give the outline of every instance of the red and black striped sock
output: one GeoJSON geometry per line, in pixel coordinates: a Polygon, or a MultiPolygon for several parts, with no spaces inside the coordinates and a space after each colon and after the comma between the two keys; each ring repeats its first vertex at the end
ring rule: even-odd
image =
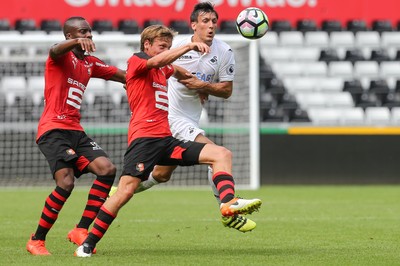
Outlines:
{"type": "Polygon", "coordinates": [[[89,244],[90,246],[95,247],[97,243],[98,242],[99,242],[106,232],[113,221],[116,217],[116,215],[115,215],[110,212],[103,206],[102,206],[95,220],[94,219],[94,224],[85,242],[89,244]]]}
{"type": "Polygon", "coordinates": [[[219,192],[221,203],[225,203],[228,202],[234,198],[235,192],[235,188],[233,176],[228,173],[224,172],[218,172],[213,175],[213,181],[216,187],[219,192]]]}
{"type": "Polygon", "coordinates": [[[81,219],[77,226],[79,228],[84,228],[88,229],[97,215],[101,207],[104,203],[108,196],[110,190],[115,178],[115,175],[111,175],[109,176],[98,176],[94,182],[89,192],[88,196],[88,200],[84,211],[81,219]]]}
{"type": "Polygon", "coordinates": [[[34,240],[45,240],[47,234],[53,225],[57,221],[58,215],[62,208],[64,204],[70,195],[71,193],[65,190],[58,186],[57,186],[51,194],[47,197],[39,222],[39,224],[34,236],[31,238],[34,240]]]}

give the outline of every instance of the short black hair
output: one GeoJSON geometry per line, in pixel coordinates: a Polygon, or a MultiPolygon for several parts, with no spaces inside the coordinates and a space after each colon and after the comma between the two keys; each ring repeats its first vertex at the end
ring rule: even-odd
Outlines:
{"type": "Polygon", "coordinates": [[[63,31],[63,32],[65,36],[70,30],[72,26],[73,28],[73,22],[78,20],[79,21],[86,20],[85,18],[78,16],[74,16],[69,18],[64,22],[63,31]]]}
{"type": "Polygon", "coordinates": [[[217,19],[218,19],[218,14],[216,10],[214,9],[214,5],[210,2],[200,2],[194,6],[194,8],[190,16],[190,22],[196,22],[200,13],[213,13],[215,14],[217,19]]]}

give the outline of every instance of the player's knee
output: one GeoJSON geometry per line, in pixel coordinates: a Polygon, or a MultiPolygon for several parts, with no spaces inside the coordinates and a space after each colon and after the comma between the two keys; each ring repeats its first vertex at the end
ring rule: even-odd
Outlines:
{"type": "Polygon", "coordinates": [[[155,168],[152,173],[153,178],[158,182],[160,183],[164,183],[169,181],[171,177],[171,173],[170,172],[160,171],[155,168]]]}
{"type": "Polygon", "coordinates": [[[116,172],[116,168],[114,164],[108,161],[109,162],[104,163],[98,170],[96,174],[99,176],[115,176],[116,172]]]}
{"type": "Polygon", "coordinates": [[[220,146],[218,150],[215,154],[216,161],[223,162],[231,162],[232,158],[232,152],[228,149],[224,147],[220,146]]]}
{"type": "Polygon", "coordinates": [[[130,200],[133,196],[134,194],[134,190],[124,189],[120,192],[122,192],[121,194],[122,200],[124,204],[130,200]]]}
{"type": "Polygon", "coordinates": [[[153,175],[154,179],[158,182],[160,183],[164,183],[169,181],[171,177],[171,175],[153,175]]]}
{"type": "Polygon", "coordinates": [[[111,176],[113,175],[114,177],[116,173],[116,166],[114,164],[110,163],[111,164],[108,164],[105,170],[106,174],[104,175],[111,176]]]}
{"type": "Polygon", "coordinates": [[[74,178],[67,174],[63,175],[60,175],[56,176],[56,185],[60,187],[66,191],[71,192],[74,188],[74,178]]]}

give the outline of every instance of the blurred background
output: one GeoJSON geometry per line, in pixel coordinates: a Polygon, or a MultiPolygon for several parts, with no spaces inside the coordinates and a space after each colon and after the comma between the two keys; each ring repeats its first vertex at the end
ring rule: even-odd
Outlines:
{"type": "MultiPolygon", "coordinates": [[[[210,138],[234,151],[234,172],[238,185],[253,189],[266,184],[389,184],[400,183],[398,172],[398,156],[400,148],[400,32],[399,1],[393,0],[280,0],[253,1],[248,4],[220,0],[214,2],[219,13],[218,36],[229,43],[234,50],[237,64],[233,97],[227,100],[211,97],[205,106],[202,124],[210,138]],[[237,33],[235,20],[240,11],[249,6],[258,6],[269,16],[270,31],[258,41],[247,41],[237,33]],[[256,111],[252,111],[252,86],[256,88],[257,100],[256,111]],[[256,80],[250,80],[251,71],[257,71],[256,80]],[[257,138],[250,133],[259,132],[257,138]],[[255,60],[253,46],[257,52],[255,60]]],[[[189,16],[196,1],[149,1],[145,2],[109,0],[11,0],[0,4],[0,186],[34,186],[49,184],[51,177],[46,161],[35,144],[37,122],[43,109],[44,67],[49,47],[64,39],[61,29],[63,23],[69,16],[84,16],[92,25],[97,57],[122,69],[126,68],[126,61],[132,53],[139,51],[140,32],[146,26],[160,23],[172,27],[182,35],[190,34],[189,16]]],[[[92,79],[85,94],[82,110],[82,122],[86,130],[109,154],[120,171],[126,146],[126,133],[130,114],[123,88],[118,84],[92,79]]],[[[207,186],[206,166],[179,168],[169,186],[207,186]]]]}

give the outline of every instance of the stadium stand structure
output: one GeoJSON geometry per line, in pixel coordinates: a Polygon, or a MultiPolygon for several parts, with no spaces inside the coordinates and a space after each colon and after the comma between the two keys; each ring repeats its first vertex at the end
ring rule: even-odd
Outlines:
{"type": "Polygon", "coordinates": [[[190,25],[189,25],[188,21],[184,20],[171,20],[169,23],[169,27],[173,29],[179,33],[180,34],[189,34],[191,31],[190,25]]]}
{"type": "MultiPolygon", "coordinates": [[[[0,35],[0,133],[0,185],[42,185],[48,182],[50,175],[47,163],[35,143],[37,122],[43,110],[44,68],[49,48],[52,44],[65,39],[61,31],[38,28],[22,31],[12,29],[5,31],[14,33],[0,35]]],[[[249,64],[250,42],[232,32],[232,34],[221,34],[231,45],[235,51],[236,59],[240,63],[236,68],[237,74],[235,84],[234,95],[228,100],[211,97],[205,106],[203,124],[209,136],[217,143],[228,147],[235,155],[234,171],[238,187],[250,188],[260,183],[252,181],[256,175],[251,174],[250,135],[249,123],[250,117],[249,72],[252,68],[249,64]]],[[[123,154],[126,149],[127,124],[130,118],[130,113],[125,92],[122,86],[113,82],[93,79],[88,85],[81,108],[82,122],[88,134],[96,139],[109,154],[118,169],[122,169],[123,154]]],[[[139,34],[131,35],[140,27],[137,23],[125,20],[110,31],[109,25],[101,28],[99,24],[93,25],[93,32],[96,45],[96,55],[107,63],[115,65],[122,69],[126,68],[126,60],[135,52],[139,51],[139,34]]],[[[207,167],[197,166],[177,169],[172,182],[165,186],[208,186],[207,167]]],[[[285,117],[290,113],[291,119],[302,119],[302,113],[296,112],[285,95],[279,102],[288,102],[285,117]]],[[[267,78],[272,75],[272,70],[264,63],[263,76],[267,78]]],[[[88,184],[94,179],[90,174],[88,178],[82,179],[81,183],[88,184]]]]}
{"type": "MultiPolygon", "coordinates": [[[[399,106],[399,94],[396,90],[396,83],[400,78],[400,36],[388,20],[375,20],[369,29],[365,21],[359,20],[350,20],[344,27],[339,21],[331,20],[322,21],[320,30],[315,24],[306,20],[299,20],[294,28],[288,21],[280,20],[272,23],[272,34],[268,34],[261,40],[260,51],[264,61],[271,66],[273,73],[272,82],[262,81],[261,96],[260,101],[273,101],[268,104],[261,102],[262,113],[269,114],[268,106],[276,112],[279,108],[279,103],[274,96],[278,85],[280,90],[290,94],[302,110],[310,115],[311,125],[331,124],[336,126],[345,125],[351,125],[350,121],[355,121],[355,125],[371,126],[375,120],[366,114],[368,108],[387,108],[385,115],[391,115],[391,110],[399,106]],[[336,117],[344,117],[342,112],[340,116],[331,108],[344,108],[348,110],[354,109],[358,111],[346,111],[344,115],[349,114],[353,119],[332,119],[336,117]],[[309,109],[315,107],[328,110],[321,112],[309,109]],[[322,115],[323,119],[318,116],[322,115]]],[[[380,119],[378,125],[399,125],[393,123],[397,119],[380,119]]],[[[276,122],[277,118],[263,115],[264,122],[276,122]]],[[[374,110],[367,113],[374,114],[374,110]]],[[[282,121],[289,121],[283,117],[282,121]]]]}
{"type": "Polygon", "coordinates": [[[118,21],[118,31],[122,32],[125,34],[138,34],[140,33],[140,29],[139,24],[136,20],[132,19],[122,19],[118,21]]]}
{"type": "MultiPolygon", "coordinates": [[[[352,21],[343,26],[340,22],[333,20],[322,21],[320,28],[312,21],[303,20],[293,25],[284,19],[271,22],[271,31],[259,40],[260,66],[260,120],[268,125],[299,124],[310,126],[322,126],[326,125],[339,126],[400,126],[400,31],[386,20],[375,21],[369,29],[363,21],[352,21]]],[[[38,43],[31,45],[1,45],[0,54],[0,104],[3,138],[14,136],[20,139],[33,139],[38,117],[43,109],[42,97],[44,66],[49,44],[63,37],[61,31],[56,29],[56,22],[54,28],[36,27],[35,22],[30,20],[18,23],[13,28],[3,20],[0,24],[0,30],[9,34],[2,34],[0,39],[15,36],[35,39],[35,33],[49,38],[48,44],[38,43]],[[15,128],[11,131],[8,123],[14,123],[15,128]]],[[[113,125],[112,129],[100,137],[99,142],[107,145],[106,150],[112,150],[112,158],[123,158],[125,139],[123,131],[129,118],[129,109],[124,91],[111,82],[100,84],[94,82],[82,108],[83,121],[93,125],[104,123],[113,125]]],[[[96,28],[96,39],[104,38],[104,43],[113,45],[99,45],[96,54],[107,62],[123,68],[128,57],[139,48],[136,41],[122,42],[114,41],[122,34],[137,34],[141,28],[135,20],[121,20],[115,28],[109,25],[96,28]]],[[[226,101],[213,98],[205,105],[208,124],[219,123],[237,123],[238,117],[248,116],[246,105],[238,100],[247,90],[236,89],[234,94],[236,98],[226,101]]],[[[28,164],[37,169],[38,174],[48,173],[45,161],[36,151],[36,147],[25,143],[20,149],[28,149],[32,154],[28,164]]],[[[238,65],[242,71],[249,68],[247,54],[243,43],[234,42],[238,65]]],[[[25,175],[27,170],[16,170],[10,161],[0,161],[0,167],[5,175],[25,175]]],[[[237,140],[218,136],[216,128],[210,136],[221,144],[233,146],[245,141],[246,135],[237,140]]],[[[204,169],[184,174],[188,178],[177,178],[177,183],[186,184],[191,177],[196,175],[205,175],[204,169]]],[[[6,145],[8,139],[3,139],[0,156],[7,159],[13,151],[6,145]]],[[[248,87],[248,75],[241,74],[236,78],[239,87],[248,87]]],[[[223,32],[232,40],[239,39],[236,29],[223,32]]],[[[183,32],[183,21],[168,24],[183,32]]],[[[152,20],[142,26],[161,22],[152,20]]],[[[202,185],[207,182],[196,180],[195,184],[202,185]]],[[[245,169],[249,169],[247,164],[238,165],[245,169]]]]}

